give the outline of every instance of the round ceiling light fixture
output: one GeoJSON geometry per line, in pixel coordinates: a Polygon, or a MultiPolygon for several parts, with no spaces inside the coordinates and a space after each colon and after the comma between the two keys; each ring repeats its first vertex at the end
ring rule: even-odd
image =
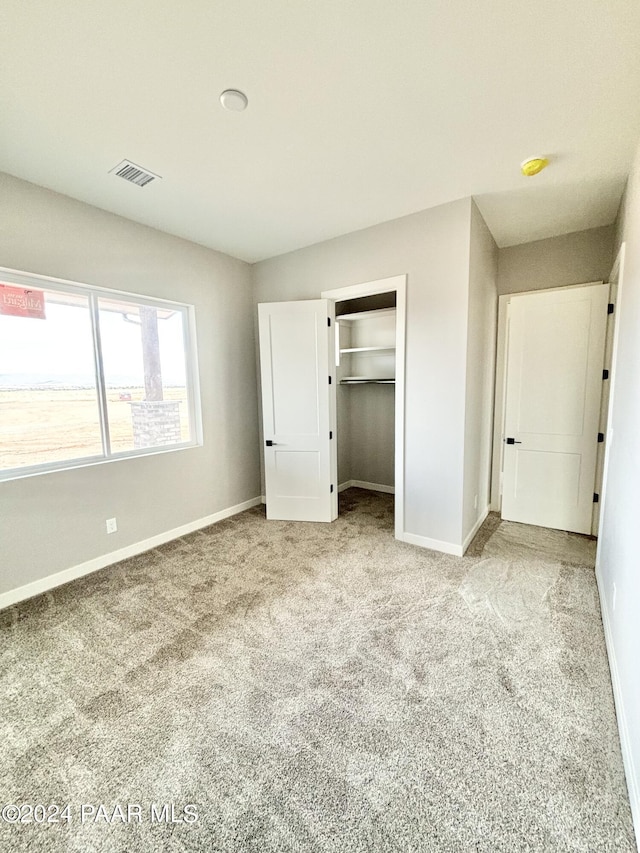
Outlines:
{"type": "Polygon", "coordinates": [[[244,111],[248,104],[248,98],[243,92],[233,89],[227,89],[220,94],[220,102],[224,108],[230,111],[244,111]]]}
{"type": "Polygon", "coordinates": [[[521,171],[524,176],[530,177],[536,175],[544,169],[549,164],[549,160],[545,157],[532,157],[534,158],[529,158],[521,163],[521,171]]]}

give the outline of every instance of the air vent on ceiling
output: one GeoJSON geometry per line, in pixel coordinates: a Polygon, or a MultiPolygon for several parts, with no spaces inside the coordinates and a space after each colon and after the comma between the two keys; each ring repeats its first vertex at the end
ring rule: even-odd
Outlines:
{"type": "Polygon", "coordinates": [[[128,160],[124,160],[110,171],[110,172],[138,186],[143,187],[155,179],[162,177],[147,170],[128,160]]]}

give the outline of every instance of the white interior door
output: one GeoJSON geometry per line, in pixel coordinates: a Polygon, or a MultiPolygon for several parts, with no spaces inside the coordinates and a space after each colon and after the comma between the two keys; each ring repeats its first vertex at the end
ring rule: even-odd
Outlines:
{"type": "Polygon", "coordinates": [[[335,322],[333,301],[325,299],[317,300],[259,304],[259,325],[267,518],[272,519],[328,522],[337,518],[337,457],[336,453],[334,336],[335,322]]]}
{"type": "Polygon", "coordinates": [[[510,298],[508,320],[502,517],[509,520],[588,534],[591,529],[608,297],[607,285],[590,286],[519,295],[510,298]]]}

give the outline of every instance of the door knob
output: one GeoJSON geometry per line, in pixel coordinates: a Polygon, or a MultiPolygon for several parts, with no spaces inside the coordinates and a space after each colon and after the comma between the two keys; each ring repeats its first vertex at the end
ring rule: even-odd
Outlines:
{"type": "Polygon", "coordinates": [[[521,441],[517,441],[513,438],[512,437],[508,437],[507,439],[506,437],[506,443],[510,445],[519,444],[523,443],[521,441]]]}
{"type": "Polygon", "coordinates": [[[277,444],[277,443],[271,440],[266,440],[265,444],[266,444],[267,447],[276,446],[277,444]]]}

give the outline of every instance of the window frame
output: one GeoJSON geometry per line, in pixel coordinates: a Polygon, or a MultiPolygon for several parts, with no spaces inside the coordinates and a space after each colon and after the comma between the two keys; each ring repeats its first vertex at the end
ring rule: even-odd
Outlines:
{"type": "Polygon", "coordinates": [[[87,297],[93,345],[93,363],[102,449],[102,453],[65,460],[60,460],[13,468],[0,469],[0,483],[21,478],[141,457],[173,452],[203,445],[203,439],[199,371],[197,354],[195,306],[191,304],[78,282],[8,268],[0,267],[0,279],[4,283],[44,290],[78,294],[87,297]],[[183,334],[188,411],[191,436],[189,441],[172,444],[112,452],[110,445],[109,421],[107,407],[107,391],[101,350],[99,316],[99,299],[114,299],[165,310],[170,308],[181,313],[183,318],[183,334]]]}

